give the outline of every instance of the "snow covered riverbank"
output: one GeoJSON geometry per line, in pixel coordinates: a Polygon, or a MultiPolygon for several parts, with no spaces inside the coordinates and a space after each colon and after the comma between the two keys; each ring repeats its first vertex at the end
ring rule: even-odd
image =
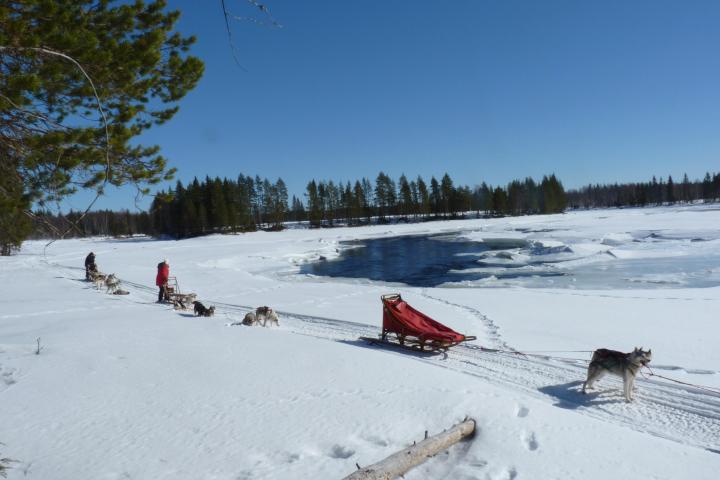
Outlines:
{"type": "Polygon", "coordinates": [[[469,238],[517,237],[550,245],[572,244],[576,251],[611,251],[602,261],[612,266],[613,258],[720,255],[720,211],[709,206],[577,212],[562,215],[250,234],[174,241],[93,239],[58,241],[43,254],[42,242],[29,242],[18,256],[0,259],[3,298],[0,316],[0,434],[1,454],[18,460],[8,478],[68,479],[249,478],[339,478],[422,438],[425,429],[434,434],[469,415],[478,420],[478,437],[429,462],[405,478],[694,478],[713,478],[720,465],[720,395],[658,380],[638,380],[637,402],[625,404],[617,380],[607,379],[588,397],[578,393],[589,354],[568,352],[604,347],[628,350],[635,346],[653,347],[655,372],[691,383],[720,387],[720,355],[717,351],[719,288],[661,288],[639,289],[529,288],[500,282],[488,288],[424,288],[298,275],[301,263],[339,255],[340,241],[408,234],[458,232],[469,238]],[[380,294],[399,290],[414,306],[457,330],[478,336],[478,341],[439,357],[423,357],[373,348],[356,341],[358,335],[376,335],[380,324],[380,294]],[[153,303],[155,264],[167,256],[181,287],[218,308],[214,318],[196,318],[153,303]],[[126,297],[107,296],[82,281],[82,259],[92,249],[102,271],[117,274],[131,294],[126,297]],[[251,306],[269,305],[281,311],[280,329],[227,327],[251,306]],[[478,345],[524,350],[565,350],[531,358],[481,352],[478,345]],[[44,349],[34,355],[38,336],[44,349]]]}

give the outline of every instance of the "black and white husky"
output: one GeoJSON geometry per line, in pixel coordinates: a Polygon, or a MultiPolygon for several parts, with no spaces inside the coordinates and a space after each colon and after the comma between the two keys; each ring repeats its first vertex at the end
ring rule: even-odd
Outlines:
{"type": "Polygon", "coordinates": [[[215,310],[215,306],[206,307],[199,301],[193,301],[194,309],[194,314],[198,316],[202,316],[209,317],[214,315],[215,310]]]}
{"type": "Polygon", "coordinates": [[[595,382],[608,373],[617,375],[623,378],[625,399],[629,402],[632,401],[632,391],[635,379],[640,369],[652,360],[652,356],[651,349],[647,351],[636,347],[632,352],[628,353],[605,349],[599,349],[594,352],[588,368],[587,378],[583,385],[582,393],[586,393],[586,389],[592,389],[595,382]]]}
{"type": "Polygon", "coordinates": [[[278,316],[272,308],[265,306],[261,306],[256,309],[255,313],[256,321],[259,324],[261,321],[264,328],[268,323],[269,321],[271,327],[273,323],[277,326],[279,326],[278,316]]]}

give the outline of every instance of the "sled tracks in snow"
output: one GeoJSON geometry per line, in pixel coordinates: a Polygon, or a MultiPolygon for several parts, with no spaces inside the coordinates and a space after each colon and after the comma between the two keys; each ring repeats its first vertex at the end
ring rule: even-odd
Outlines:
{"type": "MultiPolygon", "coordinates": [[[[458,345],[441,354],[429,355],[425,353],[386,348],[358,340],[360,336],[375,337],[378,333],[378,327],[354,322],[282,311],[276,311],[280,316],[281,330],[295,334],[344,343],[389,354],[413,358],[418,361],[470,375],[492,384],[512,389],[545,401],[549,400],[555,405],[593,418],[680,443],[701,448],[720,454],[720,394],[658,380],[638,378],[636,384],[635,402],[627,403],[622,394],[622,381],[615,377],[606,377],[597,384],[598,388],[585,395],[580,392],[586,373],[588,361],[536,355],[530,356],[504,351],[486,351],[478,344],[470,343],[458,345]]],[[[255,307],[213,301],[208,299],[221,312],[241,318],[255,307]]],[[[154,296],[155,289],[139,284],[123,281],[123,285],[141,296],[154,296]]],[[[507,347],[496,331],[491,328],[491,341],[497,346],[507,347]]],[[[477,311],[486,327],[495,325],[492,321],[477,311]]],[[[55,263],[55,267],[69,268],[55,263]]]]}
{"type": "Polygon", "coordinates": [[[278,311],[281,316],[282,329],[297,334],[346,343],[395,355],[410,356],[420,361],[473,376],[493,384],[511,388],[541,399],[549,399],[555,406],[655,436],[720,453],[720,394],[698,390],[692,387],[672,384],[658,380],[638,378],[636,384],[635,401],[627,403],[622,395],[622,379],[606,377],[595,385],[599,387],[585,395],[580,391],[586,375],[587,361],[554,357],[532,356],[503,352],[490,352],[475,344],[462,344],[451,348],[445,353],[432,355],[389,349],[358,340],[360,336],[377,336],[377,328],[363,324],[278,311]]]}

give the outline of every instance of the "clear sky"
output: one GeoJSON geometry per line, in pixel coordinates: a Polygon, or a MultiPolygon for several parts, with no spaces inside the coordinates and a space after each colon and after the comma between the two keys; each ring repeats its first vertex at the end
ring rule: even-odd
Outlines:
{"type": "MultiPolygon", "coordinates": [[[[459,184],[505,184],[515,178],[555,173],[568,188],[594,183],[648,180],[652,175],[696,178],[720,169],[720,1],[649,1],[500,0],[414,1],[262,0],[283,28],[272,28],[245,21],[230,21],[242,70],[234,63],[219,0],[169,0],[170,8],[182,10],[179,31],[199,37],[192,53],[205,60],[206,72],[198,87],[180,103],[180,112],[167,124],[149,131],[139,141],[160,146],[183,182],[207,175],[235,177],[240,173],[285,179],[291,194],[302,195],[309,179],[352,180],[365,176],[374,179],[381,169],[397,180],[400,174],[441,177],[446,171],[459,184]]],[[[133,208],[133,191],[111,191],[96,208],[133,208]]],[[[239,16],[258,16],[247,0],[225,0],[229,10],[239,16]]],[[[63,206],[79,209],[88,205],[88,195],[78,195],[63,206]]]]}

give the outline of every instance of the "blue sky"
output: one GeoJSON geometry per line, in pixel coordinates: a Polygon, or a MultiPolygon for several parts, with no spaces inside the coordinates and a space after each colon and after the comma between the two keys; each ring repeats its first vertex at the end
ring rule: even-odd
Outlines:
{"type": "MultiPolygon", "coordinates": [[[[366,176],[373,179],[381,169],[392,176],[441,176],[447,171],[457,184],[505,184],[515,178],[555,173],[568,188],[594,183],[648,180],[653,175],[702,177],[706,171],[720,171],[720,2],[708,1],[470,1],[321,1],[263,0],[283,28],[268,28],[245,21],[230,22],[243,71],[233,61],[219,1],[169,0],[170,7],[183,11],[178,30],[199,37],[192,52],[206,62],[206,72],[198,87],[180,103],[180,112],[167,124],[149,131],[139,141],[160,146],[184,183],[196,176],[236,176],[240,173],[285,179],[291,194],[302,195],[307,181],[315,179],[352,180],[366,176]]],[[[96,208],[134,208],[132,190],[109,191],[96,208]]],[[[226,0],[229,11],[241,16],[257,16],[247,0],[226,0]]],[[[65,203],[63,208],[85,208],[89,196],[79,194],[65,203]]],[[[138,204],[147,208],[150,197],[138,204]]]]}

